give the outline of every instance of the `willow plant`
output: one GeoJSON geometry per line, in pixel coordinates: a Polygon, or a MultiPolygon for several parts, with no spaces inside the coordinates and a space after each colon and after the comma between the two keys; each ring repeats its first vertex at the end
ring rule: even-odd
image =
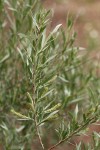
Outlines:
{"type": "MultiPolygon", "coordinates": [[[[76,137],[85,133],[88,126],[93,123],[99,121],[100,110],[99,103],[100,96],[99,85],[100,80],[96,76],[93,68],[89,71],[85,66],[91,62],[86,59],[86,55],[82,57],[81,51],[84,51],[84,48],[74,46],[74,42],[76,38],[76,33],[73,28],[73,20],[67,17],[66,27],[64,30],[61,24],[57,25],[52,31],[49,28],[50,24],[51,12],[42,8],[40,1],[36,0],[34,2],[31,0],[14,0],[4,1],[0,0],[0,13],[1,17],[0,28],[0,45],[1,49],[0,54],[0,110],[0,138],[2,149],[12,150],[16,149],[25,150],[32,150],[37,143],[36,149],[45,149],[51,150],[56,148],[65,142],[68,144],[75,135],[76,137]],[[47,140],[51,141],[48,144],[47,140]]],[[[93,135],[94,143],[93,145],[84,145],[84,148],[88,150],[92,148],[96,150],[100,147],[99,139],[100,135],[96,131],[93,135]]],[[[82,148],[82,144],[80,143],[76,146],[76,150],[80,150],[82,148]]]]}

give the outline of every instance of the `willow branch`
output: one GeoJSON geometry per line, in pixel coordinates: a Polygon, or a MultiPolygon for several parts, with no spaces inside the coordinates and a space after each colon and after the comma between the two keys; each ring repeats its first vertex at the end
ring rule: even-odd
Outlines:
{"type": "Polygon", "coordinates": [[[50,147],[48,150],[51,150],[55,148],[64,142],[69,140],[75,135],[81,131],[83,129],[89,124],[95,121],[96,121],[96,117],[91,117],[93,118],[90,118],[87,122],[82,125],[76,130],[67,137],[65,139],[61,140],[56,144],[50,147]]]}

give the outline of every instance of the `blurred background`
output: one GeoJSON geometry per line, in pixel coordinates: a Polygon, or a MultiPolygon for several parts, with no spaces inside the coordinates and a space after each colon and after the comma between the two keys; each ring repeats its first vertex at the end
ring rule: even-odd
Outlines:
{"type": "MultiPolygon", "coordinates": [[[[61,23],[65,28],[66,23],[66,19],[69,13],[69,16],[73,17],[75,23],[74,24],[74,28],[77,33],[76,45],[82,47],[86,48],[87,51],[91,51],[89,55],[91,55],[92,56],[94,61],[95,61],[94,64],[99,63],[100,63],[100,62],[96,62],[100,60],[100,39],[100,0],[43,0],[43,5],[44,3],[45,8],[50,9],[53,11],[53,18],[51,24],[51,28],[54,28],[57,24],[61,23]]],[[[100,75],[98,70],[100,69],[100,68],[98,68],[97,73],[97,75],[100,75]]]]}

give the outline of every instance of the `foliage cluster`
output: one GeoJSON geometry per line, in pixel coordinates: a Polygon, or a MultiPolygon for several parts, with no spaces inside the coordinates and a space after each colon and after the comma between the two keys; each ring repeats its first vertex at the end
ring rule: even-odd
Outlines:
{"type": "MultiPolygon", "coordinates": [[[[50,19],[51,14],[50,11],[44,10],[41,6],[40,1],[36,0],[34,2],[31,0],[0,0],[0,18],[1,16],[0,25],[0,142],[2,149],[11,150],[25,150],[32,149],[34,143],[40,143],[40,147],[36,149],[46,149],[51,150],[65,142],[69,143],[73,136],[77,136],[85,134],[87,127],[91,124],[99,121],[100,109],[99,103],[100,97],[100,81],[96,75],[95,69],[88,67],[92,63],[86,60],[86,55],[83,57],[81,52],[85,50],[80,47],[78,48],[73,45],[76,37],[76,34],[73,29],[73,20],[67,18],[66,29],[63,29],[60,24],[55,27],[53,31],[49,31],[50,19]],[[49,140],[53,146],[50,146],[47,140],[49,140]]],[[[88,150],[93,148],[95,150],[100,148],[99,140],[100,136],[98,133],[93,133],[94,145],[84,145],[84,149],[88,150]]],[[[80,142],[79,145],[76,145],[76,150],[80,150],[82,145],[80,142]]]]}

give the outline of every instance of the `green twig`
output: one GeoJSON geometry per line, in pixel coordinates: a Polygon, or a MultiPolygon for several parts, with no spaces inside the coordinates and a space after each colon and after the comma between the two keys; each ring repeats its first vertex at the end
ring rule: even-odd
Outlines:
{"type": "Polygon", "coordinates": [[[96,119],[97,118],[94,117],[90,118],[87,122],[82,125],[76,130],[67,137],[65,139],[61,140],[56,144],[50,147],[48,150],[51,150],[55,148],[64,142],[69,140],[75,135],[78,133],[88,125],[88,124],[94,122],[92,121],[96,121],[96,119]]]}

